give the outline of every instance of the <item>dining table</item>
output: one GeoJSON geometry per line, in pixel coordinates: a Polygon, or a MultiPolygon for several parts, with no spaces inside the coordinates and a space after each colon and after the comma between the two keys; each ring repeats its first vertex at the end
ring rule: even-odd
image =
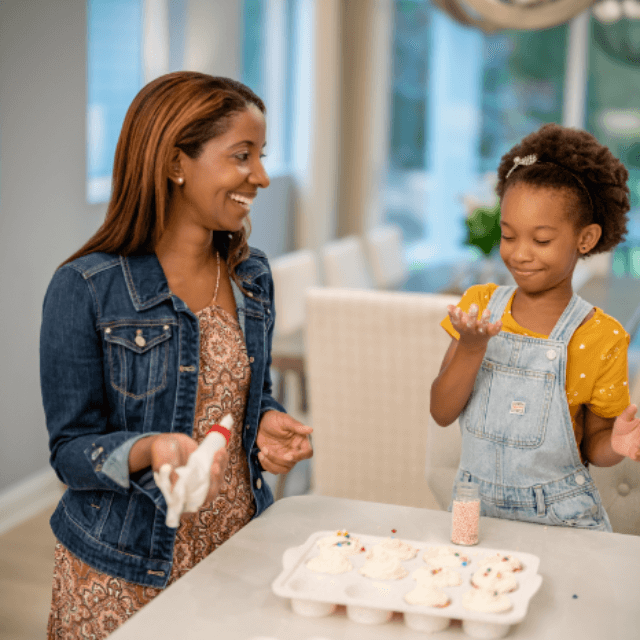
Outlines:
{"type": "MultiPolygon", "coordinates": [[[[392,530],[401,539],[435,544],[450,544],[451,512],[317,495],[281,498],[128,620],[109,637],[115,640],[171,640],[178,638],[192,640],[361,640],[430,638],[448,640],[468,637],[459,621],[453,621],[449,628],[430,634],[407,627],[398,613],[384,624],[370,625],[351,621],[342,608],[327,617],[309,617],[293,612],[290,601],[275,594],[271,586],[282,571],[285,550],[302,545],[317,531],[347,531],[370,536],[388,536],[392,530]]],[[[538,570],[542,580],[539,590],[532,596],[524,620],[511,626],[506,637],[515,640],[638,640],[640,636],[640,536],[593,531],[484,517],[480,518],[478,546],[534,554],[540,558],[538,570]]]]}

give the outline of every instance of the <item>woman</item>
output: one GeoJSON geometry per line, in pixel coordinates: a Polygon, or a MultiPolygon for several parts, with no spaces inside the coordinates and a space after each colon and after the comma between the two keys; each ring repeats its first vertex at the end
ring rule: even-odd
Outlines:
{"type": "Polygon", "coordinates": [[[249,208],[259,189],[270,185],[262,164],[265,141],[265,104],[240,82],[192,72],[176,72],[156,79],[141,90],[127,112],[115,154],[112,196],[104,223],[95,235],[55,272],[45,298],[41,336],[41,388],[50,440],[51,464],[67,489],[50,521],[57,539],[49,638],[103,638],[272,503],[273,498],[261,472],[284,473],[313,454],[308,437],[312,430],[287,415],[271,395],[270,356],[274,320],[273,285],[265,254],[247,246],[249,208]],[[165,524],[166,503],[152,476],[164,464],[183,466],[211,426],[230,412],[234,420],[229,446],[216,454],[210,470],[210,490],[204,505],[195,514],[183,514],[177,530],[165,524]]]}

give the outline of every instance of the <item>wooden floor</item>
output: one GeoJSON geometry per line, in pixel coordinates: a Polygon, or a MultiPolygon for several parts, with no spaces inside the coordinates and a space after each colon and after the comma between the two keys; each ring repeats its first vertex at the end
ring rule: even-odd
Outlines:
{"type": "Polygon", "coordinates": [[[40,640],[45,638],[46,626],[51,600],[53,561],[55,538],[49,526],[49,518],[55,507],[55,503],[49,508],[0,536],[0,640],[40,640]]]}

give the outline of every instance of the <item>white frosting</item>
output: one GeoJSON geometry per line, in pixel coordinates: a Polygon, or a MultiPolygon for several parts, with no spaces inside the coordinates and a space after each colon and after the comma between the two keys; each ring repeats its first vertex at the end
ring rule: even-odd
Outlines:
{"type": "Polygon", "coordinates": [[[412,577],[421,585],[427,586],[431,585],[439,587],[457,586],[461,585],[463,581],[459,572],[446,568],[435,568],[431,566],[423,566],[412,573],[412,577]]]}
{"type": "Polygon", "coordinates": [[[409,560],[415,557],[417,553],[417,548],[397,538],[388,537],[376,546],[379,546],[391,554],[396,556],[401,560],[409,560]]]}
{"type": "Polygon", "coordinates": [[[461,566],[465,563],[469,564],[470,558],[453,547],[438,547],[427,549],[423,555],[423,559],[429,564],[435,567],[457,567],[461,566]]]}
{"type": "Polygon", "coordinates": [[[369,551],[365,564],[358,571],[363,575],[375,579],[400,579],[407,576],[408,572],[401,564],[399,558],[391,554],[377,544],[369,551]]]}
{"type": "Polygon", "coordinates": [[[450,603],[450,599],[446,593],[432,585],[418,584],[418,586],[413,590],[405,594],[404,599],[410,604],[424,605],[434,607],[445,607],[450,603]]]}
{"type": "Polygon", "coordinates": [[[518,587],[518,583],[512,571],[507,570],[503,570],[501,565],[506,563],[495,563],[485,565],[474,573],[471,579],[471,584],[476,587],[493,591],[497,591],[500,593],[505,593],[513,591],[518,587]]]}
{"type": "Polygon", "coordinates": [[[362,546],[358,537],[336,534],[336,535],[324,537],[317,541],[317,545],[320,549],[327,548],[334,548],[340,551],[346,555],[356,555],[362,551],[362,546]]]}
{"type": "Polygon", "coordinates": [[[320,555],[309,560],[306,565],[309,570],[319,573],[337,574],[350,571],[353,567],[346,555],[339,548],[333,547],[327,547],[320,550],[320,555]]]}
{"type": "Polygon", "coordinates": [[[478,563],[481,568],[487,565],[494,565],[498,563],[501,565],[503,571],[511,571],[515,572],[520,571],[524,568],[522,564],[515,556],[498,553],[478,563]]]}
{"type": "Polygon", "coordinates": [[[498,613],[507,611],[512,608],[512,603],[508,596],[497,592],[486,589],[472,589],[464,594],[462,598],[462,603],[465,608],[471,610],[488,613],[498,613]]]}

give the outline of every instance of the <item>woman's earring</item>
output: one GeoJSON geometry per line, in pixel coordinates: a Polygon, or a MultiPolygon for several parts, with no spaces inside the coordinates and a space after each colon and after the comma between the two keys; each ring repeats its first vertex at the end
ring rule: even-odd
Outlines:
{"type": "Polygon", "coordinates": [[[182,185],[184,182],[184,178],[180,176],[180,177],[177,178],[177,180],[178,184],[182,185]]]}

